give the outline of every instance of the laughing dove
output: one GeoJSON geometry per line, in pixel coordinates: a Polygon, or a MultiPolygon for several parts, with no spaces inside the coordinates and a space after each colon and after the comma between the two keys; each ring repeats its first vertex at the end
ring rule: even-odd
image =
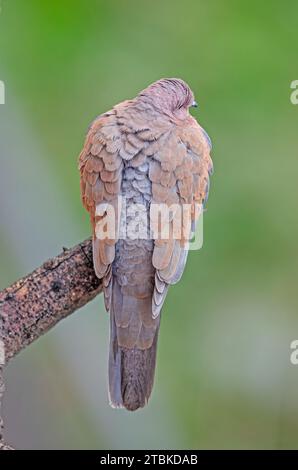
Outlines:
{"type": "Polygon", "coordinates": [[[212,170],[211,143],[206,132],[189,113],[189,108],[196,105],[192,91],[182,79],[161,79],[145,89],[134,99],[122,102],[98,117],[91,123],[79,161],[82,202],[90,214],[93,233],[93,261],[96,274],[103,282],[105,305],[110,314],[109,391],[110,404],[114,407],[123,407],[132,411],[144,406],[147,402],[153,386],[158,332],[160,323],[161,311],[169,286],[178,282],[182,275],[187,258],[189,237],[198,216],[196,209],[205,203],[208,195],[209,177],[212,170]],[[180,208],[189,208],[180,231],[174,225],[180,208]],[[154,207],[175,209],[158,213],[158,221],[154,215],[154,207]]]}

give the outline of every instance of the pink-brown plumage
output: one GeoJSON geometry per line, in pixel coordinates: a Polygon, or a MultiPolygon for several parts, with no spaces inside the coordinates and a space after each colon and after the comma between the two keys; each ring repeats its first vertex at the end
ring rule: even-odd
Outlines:
{"type": "Polygon", "coordinates": [[[160,313],[169,285],[176,283],[182,276],[187,256],[187,234],[182,233],[179,239],[174,239],[174,216],[161,224],[167,224],[170,236],[165,240],[139,239],[135,240],[111,239],[97,239],[96,228],[104,223],[103,216],[96,214],[96,207],[109,202],[123,218],[118,199],[119,194],[127,198],[128,204],[142,203],[148,220],[152,203],[171,205],[191,204],[189,217],[194,223],[196,217],[195,204],[201,204],[206,200],[212,166],[210,143],[205,132],[188,111],[194,102],[194,96],[188,85],[180,79],[163,79],[154,83],[141,92],[135,99],[122,102],[94,120],[90,127],[79,160],[82,200],[85,207],[89,212],[93,229],[93,252],[94,266],[97,276],[103,279],[106,308],[110,313],[111,330],[109,370],[109,392],[111,405],[134,410],[145,405],[150,395],[153,384],[160,313]]]}

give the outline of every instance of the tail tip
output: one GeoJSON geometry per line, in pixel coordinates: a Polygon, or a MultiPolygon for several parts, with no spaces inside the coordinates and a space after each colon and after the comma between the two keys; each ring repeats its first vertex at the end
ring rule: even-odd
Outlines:
{"type": "Polygon", "coordinates": [[[142,398],[138,392],[133,384],[127,384],[123,393],[122,399],[116,400],[111,397],[111,393],[109,393],[109,405],[114,409],[125,409],[129,411],[135,411],[145,406],[147,402],[147,398],[145,397],[142,398]]]}
{"type": "Polygon", "coordinates": [[[124,390],[123,391],[122,395],[123,399],[123,406],[129,411],[135,411],[145,406],[147,402],[147,400],[141,390],[139,390],[135,383],[127,383],[124,390]]]}

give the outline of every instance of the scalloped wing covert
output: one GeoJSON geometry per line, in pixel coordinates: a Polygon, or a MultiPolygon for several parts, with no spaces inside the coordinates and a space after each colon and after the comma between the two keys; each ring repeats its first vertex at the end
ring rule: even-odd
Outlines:
{"type": "Polygon", "coordinates": [[[159,235],[161,229],[169,234],[168,238],[159,237],[155,240],[155,244],[152,261],[156,269],[154,294],[152,300],[152,307],[153,317],[158,316],[166,296],[168,286],[179,281],[184,270],[188,252],[188,242],[200,212],[208,197],[209,183],[209,177],[213,168],[210,152],[211,148],[209,136],[191,116],[188,121],[181,126],[177,126],[171,131],[166,140],[160,148],[152,157],[150,164],[149,176],[152,182],[152,202],[159,204],[164,204],[169,207],[173,206],[168,219],[162,221],[162,225],[157,228],[159,235]]]}
{"type": "Polygon", "coordinates": [[[105,211],[105,204],[109,203],[110,207],[113,207],[116,215],[118,210],[118,196],[120,192],[122,176],[123,164],[122,159],[119,154],[119,150],[121,145],[121,137],[117,124],[115,111],[113,110],[100,116],[94,120],[89,129],[82,152],[79,157],[79,166],[81,178],[81,195],[83,204],[89,213],[93,230],[93,257],[94,267],[96,274],[99,278],[104,278],[106,307],[109,308],[111,289],[107,289],[111,283],[111,265],[115,257],[115,245],[117,241],[117,227],[115,227],[115,233],[113,237],[100,238],[96,237],[96,230],[100,230],[105,231],[107,219],[107,214],[105,211]]]}

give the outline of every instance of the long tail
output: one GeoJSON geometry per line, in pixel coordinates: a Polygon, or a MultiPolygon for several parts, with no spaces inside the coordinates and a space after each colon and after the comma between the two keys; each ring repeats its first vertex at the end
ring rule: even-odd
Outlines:
{"type": "Polygon", "coordinates": [[[153,385],[156,360],[156,354],[158,334],[160,319],[152,319],[152,306],[151,297],[141,298],[137,298],[132,295],[123,295],[115,278],[113,288],[112,299],[110,311],[110,340],[109,363],[109,399],[112,407],[123,407],[128,410],[133,411],[146,405],[151,393],[153,385]]]}

